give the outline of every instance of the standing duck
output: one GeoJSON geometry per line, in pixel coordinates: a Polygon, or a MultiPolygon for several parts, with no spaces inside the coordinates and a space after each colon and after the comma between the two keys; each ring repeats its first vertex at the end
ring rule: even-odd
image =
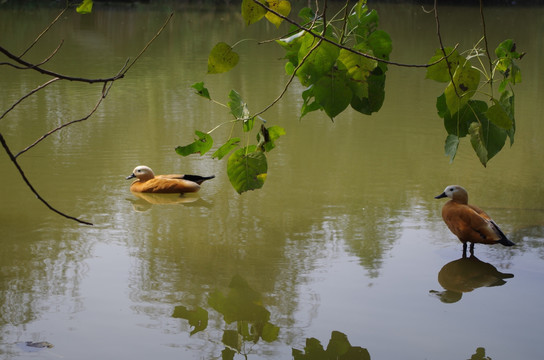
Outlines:
{"type": "Polygon", "coordinates": [[[451,185],[446,187],[443,193],[435,197],[437,199],[447,197],[452,199],[445,203],[442,209],[442,217],[451,232],[456,235],[463,244],[463,255],[466,255],[467,242],[470,242],[470,253],[473,254],[475,243],[490,244],[494,244],[499,243],[505,246],[513,246],[515,244],[507,238],[494,221],[481,209],[473,205],[468,205],[468,193],[464,188],[458,185],[451,185]]]}
{"type": "Polygon", "coordinates": [[[155,176],[151,168],[144,166],[137,166],[131,175],[126,178],[127,179],[138,178],[131,184],[130,189],[132,192],[143,193],[183,193],[196,192],[200,189],[200,185],[205,181],[213,178],[216,176],[180,175],[159,175],[155,176]]]}

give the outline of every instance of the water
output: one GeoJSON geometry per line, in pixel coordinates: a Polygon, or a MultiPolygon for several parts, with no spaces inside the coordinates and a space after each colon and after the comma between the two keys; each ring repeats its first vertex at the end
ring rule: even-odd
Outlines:
{"type": "MultiPolygon", "coordinates": [[[[226,110],[194,95],[189,85],[203,80],[217,100],[226,103],[229,89],[236,89],[254,112],[264,107],[281,92],[285,83],[281,48],[247,42],[239,45],[240,65],[226,75],[205,75],[207,53],[218,40],[233,43],[242,38],[268,38],[274,29],[263,24],[245,28],[236,12],[178,10],[166,29],[124,79],[116,83],[93,118],[62,130],[20,157],[21,164],[41,195],[62,211],[94,223],[92,227],[77,224],[48,211],[23,184],[7,156],[1,156],[0,279],[0,352],[5,359],[70,359],[125,358],[197,359],[220,358],[228,343],[238,359],[289,359],[293,348],[303,351],[308,338],[316,338],[325,349],[334,331],[344,334],[352,346],[366,348],[372,359],[467,359],[481,347],[493,359],[540,358],[544,315],[541,310],[544,218],[541,158],[544,151],[541,140],[543,83],[538,65],[542,63],[543,8],[498,8],[485,11],[491,45],[512,36],[527,55],[521,63],[524,79],[516,90],[517,135],[514,147],[507,147],[483,169],[465,138],[453,165],[443,154],[445,131],[433,105],[442,85],[424,80],[424,70],[390,68],[383,110],[369,118],[349,111],[331,122],[321,113],[312,113],[299,122],[300,88],[295,85],[278,105],[263,115],[270,125],[282,125],[287,133],[269,156],[269,173],[264,189],[238,195],[227,182],[226,163],[203,156],[179,157],[172,149],[192,141],[195,128],[204,132],[231,118],[226,110]],[[449,184],[463,184],[469,191],[471,201],[487,210],[516,244],[515,248],[475,246],[479,261],[456,270],[462,247],[439,217],[443,201],[433,199],[449,184]],[[154,205],[129,193],[125,177],[139,164],[149,165],[158,173],[216,174],[190,202],[154,205]],[[180,306],[207,316],[206,322],[172,316],[180,306]],[[230,342],[230,336],[247,327],[259,335],[230,342]],[[55,347],[41,349],[24,346],[25,342],[47,341],[55,347]],[[502,280],[497,272],[514,275],[502,280]],[[251,316],[250,307],[262,316],[251,316]]],[[[114,75],[129,57],[134,58],[167,17],[170,9],[145,8],[98,9],[91,16],[66,15],[27,56],[33,62],[44,58],[64,39],[59,55],[47,67],[64,73],[101,77],[114,75]]],[[[0,128],[9,145],[18,152],[54,126],[84,116],[98,101],[101,87],[58,82],[30,99],[0,122],[0,128]]],[[[381,26],[394,38],[394,61],[424,64],[437,47],[433,18],[414,5],[380,5],[381,26]]],[[[0,45],[20,53],[58,12],[52,10],[17,11],[1,9],[0,45]]],[[[465,48],[479,39],[478,9],[461,7],[442,9],[444,36],[465,48]]],[[[2,112],[26,92],[47,80],[43,77],[0,68],[2,112]]],[[[217,148],[231,129],[223,128],[214,133],[217,148]]]]}

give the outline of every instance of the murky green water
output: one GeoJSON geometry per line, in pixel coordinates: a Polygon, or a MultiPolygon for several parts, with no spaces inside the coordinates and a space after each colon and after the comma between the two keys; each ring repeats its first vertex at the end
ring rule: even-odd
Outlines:
{"type": "MultiPolygon", "coordinates": [[[[423,70],[390,68],[383,110],[369,118],[349,111],[332,123],[322,114],[314,113],[298,121],[300,87],[294,86],[280,103],[264,115],[270,124],[284,127],[287,133],[269,157],[269,174],[263,190],[237,195],[228,182],[225,162],[197,156],[180,158],[173,147],[191,142],[195,128],[205,131],[230,118],[226,110],[194,95],[189,85],[204,80],[215,98],[226,103],[229,89],[236,89],[254,111],[262,108],[283,90],[281,50],[272,45],[240,44],[241,63],[233,72],[219,76],[205,75],[207,53],[218,40],[233,43],[241,38],[266,38],[272,29],[262,24],[245,29],[237,13],[179,10],[165,31],[123,80],[118,82],[93,118],[56,133],[19,159],[27,174],[40,193],[58,209],[96,224],[92,227],[76,224],[50,212],[29,192],[5,154],[0,157],[2,176],[0,190],[0,354],[7,359],[211,359],[233,351],[235,359],[290,359],[293,349],[310,352],[313,337],[326,349],[329,340],[366,349],[372,359],[466,359],[483,347],[487,356],[496,359],[538,359],[542,355],[544,262],[543,122],[543,8],[489,8],[486,13],[491,45],[512,36],[527,54],[521,65],[525,77],[516,90],[517,136],[513,148],[506,148],[483,169],[465,139],[453,165],[443,154],[445,132],[433,106],[442,86],[425,80],[423,70]],[[449,184],[463,184],[469,191],[472,201],[488,211],[517,245],[513,248],[476,246],[477,260],[461,260],[461,246],[440,219],[441,201],[433,199],[449,184]],[[139,164],[149,165],[159,173],[216,174],[190,202],[154,205],[129,193],[126,177],[139,164]],[[49,342],[54,348],[26,346],[25,342],[49,342]]],[[[98,9],[90,16],[66,15],[27,56],[37,63],[65,40],[58,55],[47,65],[50,69],[76,75],[98,77],[112,76],[150,40],[169,13],[169,9],[98,9]]],[[[30,99],[0,122],[0,130],[13,149],[19,151],[54,126],[84,116],[98,100],[100,87],[58,82],[30,99]]],[[[416,6],[380,5],[381,25],[394,38],[393,60],[424,64],[437,46],[433,17],[416,6]]],[[[0,9],[0,45],[19,54],[57,13],[53,10],[15,11],[0,9]]],[[[478,9],[472,8],[444,8],[443,31],[448,44],[460,40],[464,49],[479,39],[478,9]]],[[[28,71],[15,73],[0,66],[1,113],[23,94],[47,80],[28,71]]],[[[216,136],[226,135],[229,129],[220,129],[216,136]]]]}

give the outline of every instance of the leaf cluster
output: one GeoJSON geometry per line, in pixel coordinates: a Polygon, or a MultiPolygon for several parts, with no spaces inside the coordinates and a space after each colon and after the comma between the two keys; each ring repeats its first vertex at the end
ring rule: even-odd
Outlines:
{"type": "Polygon", "coordinates": [[[390,37],[385,31],[377,29],[379,20],[377,12],[368,8],[365,1],[359,1],[342,19],[327,21],[308,8],[302,9],[298,14],[303,23],[311,25],[301,31],[293,25],[292,30],[293,34],[276,41],[285,49],[287,62],[285,69],[288,75],[295,75],[306,89],[302,94],[304,102],[301,111],[301,117],[312,111],[323,110],[332,119],[351,105],[354,110],[368,115],[381,109],[385,96],[385,83],[387,64],[378,59],[388,60],[392,49],[392,42],[390,37]]]}
{"type": "MultiPolygon", "coordinates": [[[[268,167],[266,153],[275,148],[275,141],[286,132],[279,126],[266,127],[264,119],[256,135],[256,144],[247,144],[248,138],[246,138],[246,145],[242,146],[242,138],[231,136],[211,156],[220,160],[229,154],[227,165],[227,174],[232,185],[238,193],[261,188],[265,183],[268,167]]],[[[243,132],[247,135],[254,129],[256,116],[250,114],[248,107],[238,92],[232,89],[229,95],[229,101],[226,106],[235,120],[227,122],[233,125],[240,124],[243,132]]],[[[211,134],[217,127],[205,133],[199,130],[195,130],[195,137],[193,142],[187,145],[176,147],[175,151],[182,156],[186,156],[198,153],[203,156],[213,147],[214,141],[211,134]]],[[[207,99],[212,100],[208,89],[204,85],[203,81],[192,85],[197,94],[207,99]]]]}
{"type": "Polygon", "coordinates": [[[462,55],[452,48],[438,49],[428,63],[434,63],[446,53],[450,55],[446,59],[428,68],[426,77],[435,81],[448,83],[445,90],[437,99],[436,106],[439,115],[444,121],[444,126],[448,134],[445,143],[445,152],[452,162],[456,155],[461,138],[469,135],[471,144],[481,163],[486,166],[489,160],[497,154],[504,146],[508,137],[513,145],[515,131],[514,98],[513,85],[521,81],[521,73],[517,63],[524,55],[515,51],[515,43],[511,40],[506,40],[499,44],[495,51],[497,58],[492,64],[491,72],[487,73],[480,60],[481,67],[477,67],[470,63],[472,59],[480,59],[486,52],[473,49],[467,57],[462,55]],[[498,73],[502,76],[497,96],[493,94],[493,83],[498,73]],[[486,101],[474,99],[476,94],[481,94],[490,100],[486,101]],[[484,85],[489,85],[491,92],[486,94],[483,90],[484,85]],[[486,78],[482,85],[482,74],[486,78]]]}

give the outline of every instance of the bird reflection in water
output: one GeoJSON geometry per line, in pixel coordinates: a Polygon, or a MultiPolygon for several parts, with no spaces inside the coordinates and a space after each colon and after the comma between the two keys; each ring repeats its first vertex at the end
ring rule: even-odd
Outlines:
{"type": "Polygon", "coordinates": [[[207,203],[201,199],[199,195],[194,193],[178,194],[167,194],[145,193],[131,192],[138,199],[128,199],[132,204],[135,211],[143,212],[148,210],[154,205],[158,205],[181,204],[188,205],[194,203],[198,201],[199,206],[205,205],[206,207],[207,203]]]}
{"type": "Polygon", "coordinates": [[[514,274],[502,273],[492,265],[482,261],[474,256],[464,257],[448,263],[442,267],[438,274],[438,283],[446,290],[442,291],[431,290],[430,293],[436,296],[444,303],[454,303],[460,300],[463,294],[482,287],[502,286],[507,282],[503,279],[513,278],[514,274]]]}

